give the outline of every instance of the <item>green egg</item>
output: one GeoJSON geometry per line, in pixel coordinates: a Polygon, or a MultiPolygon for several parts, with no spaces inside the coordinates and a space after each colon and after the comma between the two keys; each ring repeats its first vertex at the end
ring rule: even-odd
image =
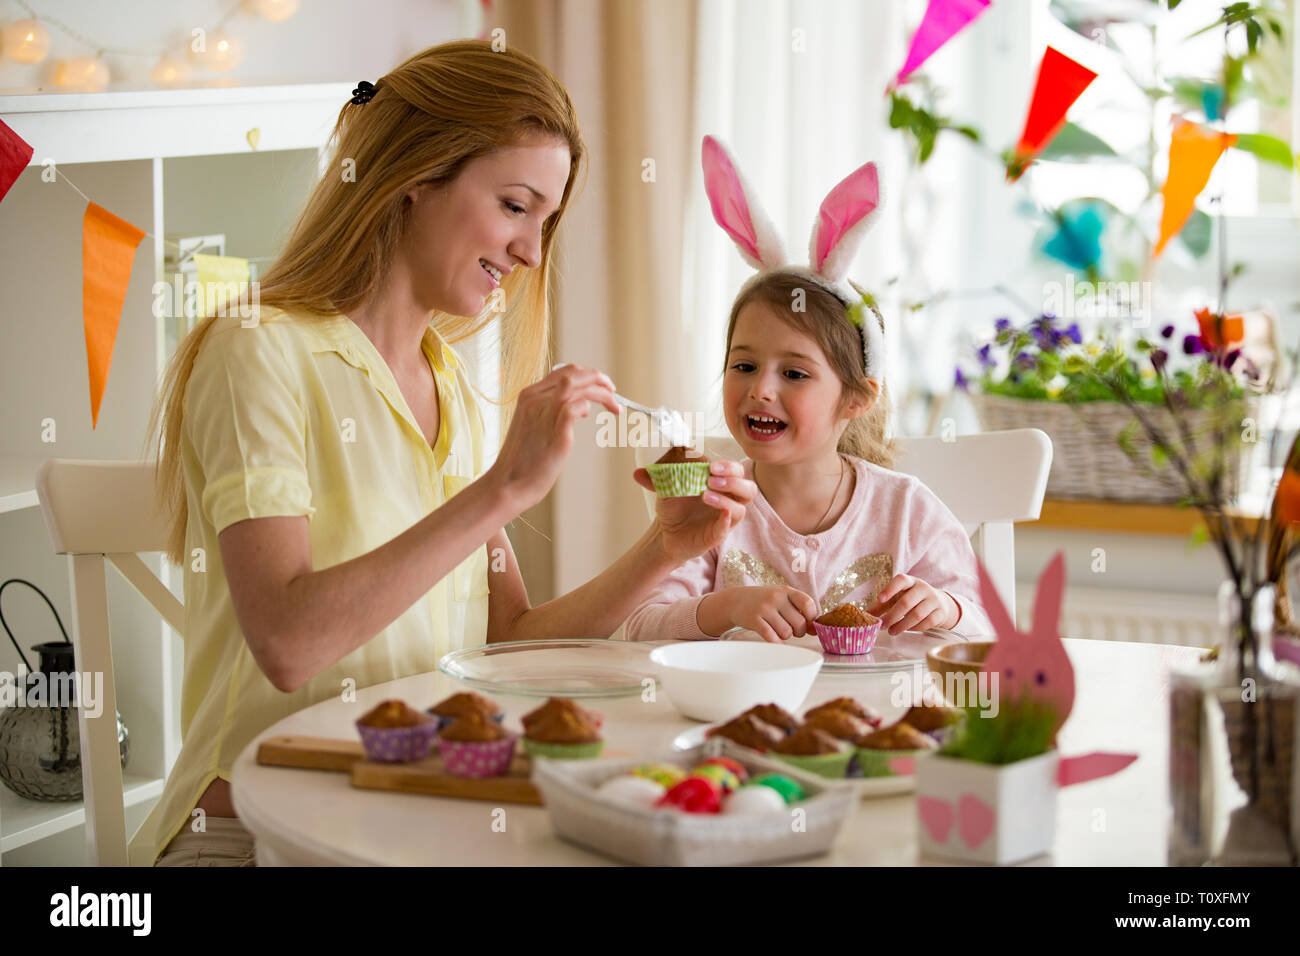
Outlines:
{"type": "Polygon", "coordinates": [[[766,773],[752,779],[743,786],[766,786],[776,791],[785,801],[788,805],[803,799],[806,795],[803,787],[795,780],[783,774],[773,773],[766,773]]]}

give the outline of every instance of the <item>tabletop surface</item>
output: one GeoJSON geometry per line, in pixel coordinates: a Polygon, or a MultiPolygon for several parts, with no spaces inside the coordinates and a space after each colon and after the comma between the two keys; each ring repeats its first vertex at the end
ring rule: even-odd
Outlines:
{"type": "MultiPolygon", "coordinates": [[[[557,838],[544,808],[352,788],[347,774],[256,765],[256,739],[240,756],[233,770],[233,796],[241,820],[258,841],[260,860],[297,864],[412,865],[611,865],[615,862],[557,838]]],[[[1165,865],[1167,837],[1168,691],[1171,669],[1193,664],[1204,651],[1192,647],[1066,639],[1076,678],[1076,704],[1058,739],[1063,756],[1098,750],[1136,752],[1140,759],[1117,775],[1060,790],[1055,849],[1027,865],[1165,865]]],[[[914,794],[861,800],[830,853],[802,865],[914,865],[946,862],[919,855],[914,794]]],[[[357,690],[354,701],[328,699],[280,721],[259,737],[287,734],[358,739],[353,721],[379,702],[396,696],[421,710],[466,687],[458,681],[434,672],[357,690]]],[[[650,756],[671,752],[674,736],[699,724],[678,714],[661,691],[654,703],[635,697],[589,702],[603,716],[606,750],[650,756]]],[[[841,676],[822,673],[801,709],[847,694],[873,707],[890,723],[906,709],[890,704],[896,683],[889,675],[841,676]]],[[[512,726],[540,700],[494,694],[512,726]]]]}

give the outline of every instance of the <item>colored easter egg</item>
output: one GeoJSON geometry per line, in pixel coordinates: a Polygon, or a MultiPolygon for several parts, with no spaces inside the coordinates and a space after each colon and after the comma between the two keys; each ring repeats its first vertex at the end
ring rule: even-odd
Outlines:
{"type": "Polygon", "coordinates": [[[769,788],[779,793],[788,805],[804,798],[805,792],[803,788],[797,781],[783,774],[773,773],[767,773],[754,778],[745,787],[761,786],[769,788]]]}
{"type": "Polygon", "coordinates": [[[627,804],[652,808],[667,792],[665,787],[655,781],[642,777],[620,776],[609,779],[596,790],[597,794],[608,799],[627,804]]]}
{"type": "Polygon", "coordinates": [[[686,772],[681,768],[670,764],[658,763],[638,765],[630,772],[633,777],[640,777],[654,781],[667,789],[682,781],[686,776],[686,772]]]}
{"type": "Polygon", "coordinates": [[[785,812],[787,805],[783,796],[770,786],[754,786],[752,787],[743,787],[727,797],[722,810],[723,814],[738,815],[755,815],[785,812]]]}
{"type": "Polygon", "coordinates": [[[672,808],[691,813],[718,813],[721,805],[721,789],[717,783],[705,777],[692,777],[687,778],[674,786],[658,801],[657,805],[672,808]]]}
{"type": "Polygon", "coordinates": [[[719,756],[710,758],[703,761],[696,767],[709,766],[720,766],[729,770],[737,776],[742,784],[747,781],[750,775],[748,770],[738,761],[732,758],[719,756]]]}
{"type": "Polygon", "coordinates": [[[724,793],[729,793],[739,788],[741,784],[739,777],[727,768],[716,765],[700,765],[692,769],[690,776],[697,776],[706,777],[715,781],[720,786],[724,793]]]}

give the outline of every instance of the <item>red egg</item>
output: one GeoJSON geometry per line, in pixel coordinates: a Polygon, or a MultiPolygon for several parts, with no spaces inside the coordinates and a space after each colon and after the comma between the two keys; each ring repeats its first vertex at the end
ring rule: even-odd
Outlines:
{"type": "Polygon", "coordinates": [[[657,802],[656,806],[670,806],[686,812],[695,813],[716,813],[720,811],[722,794],[720,786],[714,781],[706,777],[692,777],[687,778],[674,786],[657,802]]]}
{"type": "Polygon", "coordinates": [[[749,777],[749,773],[745,767],[738,761],[732,758],[719,756],[710,758],[701,762],[699,766],[715,765],[723,767],[736,775],[743,784],[749,777]]]}

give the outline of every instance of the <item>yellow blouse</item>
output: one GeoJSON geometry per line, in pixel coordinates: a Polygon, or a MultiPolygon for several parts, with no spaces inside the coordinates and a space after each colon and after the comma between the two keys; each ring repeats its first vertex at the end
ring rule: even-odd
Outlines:
{"type": "Polygon", "coordinates": [[[426,441],[383,358],[360,328],[343,314],[325,319],[297,318],[265,308],[257,325],[244,328],[238,316],[216,319],[199,352],[184,397],[182,456],[189,509],[185,579],[185,652],[182,694],[182,747],[160,799],[130,843],[131,865],[150,865],[190,818],[190,812],[214,778],[230,779],[233,762],[248,743],[277,720],[345,690],[349,679],[359,688],[435,669],[440,656],[454,649],[485,644],[488,609],[486,545],[477,550],[378,635],[291,694],[278,691],[256,665],[238,625],[221,560],[218,535],[226,526],[253,517],[308,515],[313,568],[324,569],[370,551],[403,532],[482,474],[484,431],[472,390],[456,353],[429,327],[422,345],[435,374],[441,426],[434,448],[426,441]]]}

